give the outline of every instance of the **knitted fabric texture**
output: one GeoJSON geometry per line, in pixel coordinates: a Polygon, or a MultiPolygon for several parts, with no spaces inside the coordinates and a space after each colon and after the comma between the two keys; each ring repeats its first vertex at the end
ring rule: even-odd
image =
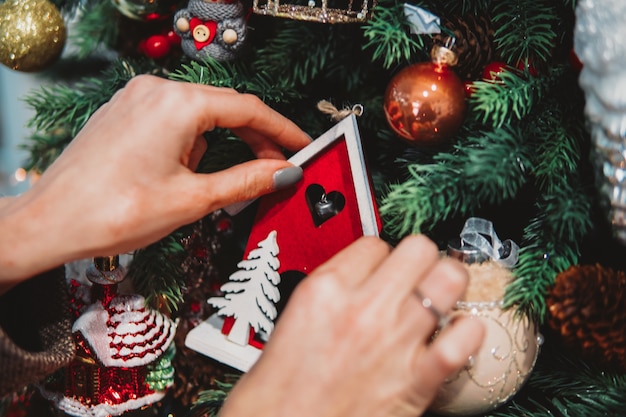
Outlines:
{"type": "Polygon", "coordinates": [[[181,47],[184,53],[190,58],[200,61],[210,57],[219,61],[227,61],[235,58],[238,51],[244,45],[247,29],[244,7],[242,3],[238,1],[231,3],[223,3],[207,2],[203,0],[190,0],[187,7],[176,12],[174,16],[174,30],[181,38],[181,47]],[[177,28],[176,23],[181,17],[189,21],[195,17],[205,21],[213,21],[217,23],[216,35],[213,41],[209,44],[200,49],[196,48],[193,37],[190,31],[182,32],[177,28]],[[231,44],[226,43],[222,38],[224,31],[229,29],[233,30],[237,35],[236,41],[231,44]]]}
{"type": "Polygon", "coordinates": [[[20,389],[27,385],[38,382],[56,370],[68,364],[75,355],[75,347],[71,334],[71,323],[65,277],[65,269],[61,267],[37,276],[15,287],[0,297],[0,397],[20,389]]]}

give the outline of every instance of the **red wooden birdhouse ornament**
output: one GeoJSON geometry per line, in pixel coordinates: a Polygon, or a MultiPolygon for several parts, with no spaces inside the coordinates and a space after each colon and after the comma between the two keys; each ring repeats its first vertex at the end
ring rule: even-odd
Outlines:
{"type": "MultiPolygon", "coordinates": [[[[361,236],[379,234],[381,225],[364,157],[355,116],[351,114],[291,158],[290,162],[303,168],[303,179],[293,187],[267,195],[261,198],[244,253],[244,258],[238,265],[238,269],[221,288],[223,297],[211,297],[208,301],[218,312],[189,332],[186,341],[187,346],[219,361],[245,372],[254,364],[271,334],[276,320],[289,295],[298,282],[320,265],[361,236]]],[[[235,214],[251,203],[245,202],[225,209],[231,214],[235,214]]]]}

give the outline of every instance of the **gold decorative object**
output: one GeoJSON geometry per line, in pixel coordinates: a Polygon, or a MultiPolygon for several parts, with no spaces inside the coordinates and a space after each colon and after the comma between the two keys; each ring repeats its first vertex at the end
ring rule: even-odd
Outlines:
{"type": "Polygon", "coordinates": [[[11,69],[26,72],[33,72],[45,69],[57,60],[61,54],[66,40],[66,29],[62,15],[53,3],[47,0],[8,0],[0,5],[0,62],[11,69]]]}
{"type": "Polygon", "coordinates": [[[253,0],[253,12],[257,14],[300,20],[334,24],[335,23],[354,23],[365,22],[371,18],[373,10],[376,4],[376,0],[364,0],[357,2],[353,0],[341,1],[333,1],[329,4],[329,0],[308,0],[307,4],[280,3],[280,0],[253,0]]]}

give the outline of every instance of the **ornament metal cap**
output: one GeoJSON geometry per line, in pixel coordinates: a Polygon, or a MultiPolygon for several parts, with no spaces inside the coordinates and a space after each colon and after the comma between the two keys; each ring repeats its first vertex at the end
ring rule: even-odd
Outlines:
{"type": "Polygon", "coordinates": [[[113,271],[119,267],[119,256],[114,254],[113,256],[95,257],[93,261],[96,268],[100,271],[113,271]]]}
{"type": "Polygon", "coordinates": [[[116,284],[124,280],[125,276],[125,269],[119,264],[119,255],[114,255],[112,256],[94,257],[92,265],[86,270],[86,277],[93,283],[107,285],[116,284]]]}
{"type": "Polygon", "coordinates": [[[455,66],[458,62],[458,57],[456,53],[444,46],[439,45],[435,45],[431,51],[431,58],[433,62],[440,65],[455,66]]]}
{"type": "Polygon", "coordinates": [[[452,258],[456,259],[467,264],[480,263],[484,262],[489,260],[489,256],[482,251],[478,248],[474,246],[463,244],[463,241],[460,239],[451,239],[448,243],[447,251],[447,255],[452,258]]]}

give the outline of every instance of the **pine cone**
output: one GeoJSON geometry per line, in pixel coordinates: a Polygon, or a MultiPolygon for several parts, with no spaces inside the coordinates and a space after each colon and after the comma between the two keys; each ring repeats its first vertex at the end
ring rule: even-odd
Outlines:
{"type": "Polygon", "coordinates": [[[623,271],[616,271],[596,264],[595,266],[573,266],[558,275],[555,284],[549,291],[546,301],[549,311],[548,322],[551,328],[561,335],[563,342],[584,358],[592,361],[601,366],[624,372],[626,368],[626,275],[623,271]]]}
{"type": "Polygon", "coordinates": [[[433,36],[433,42],[436,44],[445,44],[445,38],[450,37],[451,33],[454,35],[455,43],[452,49],[458,56],[458,62],[455,69],[462,80],[475,80],[481,78],[484,67],[495,59],[494,31],[492,28],[490,18],[483,16],[478,16],[470,14],[462,17],[458,16],[450,16],[442,19],[442,26],[449,30],[433,36]]]}

